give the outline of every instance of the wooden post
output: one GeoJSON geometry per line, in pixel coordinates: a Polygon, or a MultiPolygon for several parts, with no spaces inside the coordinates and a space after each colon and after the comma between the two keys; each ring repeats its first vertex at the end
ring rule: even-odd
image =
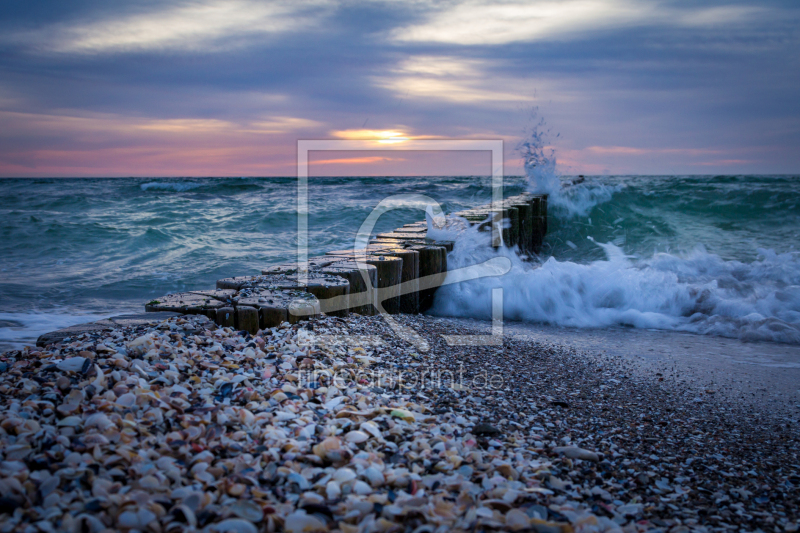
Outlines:
{"type": "Polygon", "coordinates": [[[509,206],[516,208],[519,214],[519,238],[518,245],[521,252],[527,253],[532,251],[533,245],[533,209],[529,202],[521,200],[512,200],[509,206]]]}
{"type": "Polygon", "coordinates": [[[443,247],[428,245],[416,245],[409,248],[419,253],[419,278],[426,281],[420,281],[419,304],[419,308],[420,312],[424,312],[431,307],[435,292],[442,280],[439,275],[443,272],[443,260],[446,261],[446,251],[443,247]]]}
{"type": "Polygon", "coordinates": [[[254,334],[258,332],[260,326],[259,321],[259,314],[257,308],[246,306],[237,306],[236,310],[238,322],[237,329],[246,331],[252,334],[254,334]]]}
{"type": "Polygon", "coordinates": [[[233,307],[224,307],[217,309],[216,315],[216,322],[219,326],[224,327],[228,327],[235,328],[235,311],[233,307]]]}
{"type": "Polygon", "coordinates": [[[377,286],[377,270],[375,266],[363,263],[359,264],[352,261],[342,261],[333,263],[319,271],[323,274],[339,276],[347,280],[350,286],[349,301],[351,311],[366,316],[372,316],[378,313],[374,305],[376,294],[374,290],[377,286]],[[369,281],[364,282],[364,273],[369,281]]]}
{"type": "Polygon", "coordinates": [[[372,252],[374,255],[398,257],[403,261],[402,269],[401,282],[407,287],[410,283],[412,287],[412,292],[406,292],[400,295],[400,312],[410,314],[415,314],[419,312],[419,268],[420,256],[419,252],[412,249],[396,247],[384,250],[377,250],[372,252]],[[416,289],[413,288],[416,281],[416,289]]]}

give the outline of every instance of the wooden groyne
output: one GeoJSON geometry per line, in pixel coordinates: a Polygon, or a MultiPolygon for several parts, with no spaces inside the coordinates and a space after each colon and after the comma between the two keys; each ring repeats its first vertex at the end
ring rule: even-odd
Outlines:
{"type": "MultiPolygon", "coordinates": [[[[378,235],[363,249],[333,250],[322,256],[309,258],[306,264],[289,263],[269,266],[259,275],[219,279],[214,289],[168,294],[145,304],[145,311],[161,318],[167,313],[203,314],[220,325],[254,333],[261,329],[278,326],[284,322],[294,323],[324,313],[336,316],[346,316],[352,312],[364,315],[408,313],[421,313],[431,307],[435,293],[447,275],[447,253],[453,250],[454,242],[429,239],[427,222],[419,221],[378,235]]],[[[459,217],[482,231],[493,232],[491,246],[517,246],[522,253],[537,253],[540,248],[547,230],[547,196],[525,194],[508,198],[498,206],[489,205],[454,213],[448,218],[459,217]]],[[[36,343],[41,346],[80,332],[82,326],[88,331],[106,326],[108,320],[42,335],[36,343]]],[[[147,320],[147,315],[140,315],[138,320],[147,320]]]]}

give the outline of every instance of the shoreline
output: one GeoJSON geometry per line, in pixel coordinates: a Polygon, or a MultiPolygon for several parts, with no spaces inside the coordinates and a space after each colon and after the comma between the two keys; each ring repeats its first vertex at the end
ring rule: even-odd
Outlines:
{"type": "Polygon", "coordinates": [[[2,373],[2,482],[11,494],[3,499],[6,526],[47,519],[68,526],[144,528],[158,520],[162,530],[177,530],[189,524],[218,531],[255,531],[270,527],[355,530],[360,526],[411,531],[419,526],[543,531],[660,529],[664,531],[791,530],[797,527],[799,470],[797,427],[716,394],[694,403],[695,390],[667,375],[662,382],[635,371],[635,363],[606,354],[582,355],[570,348],[506,335],[501,346],[447,346],[440,335],[484,333],[478,327],[426,316],[396,315],[392,318],[415,329],[432,347],[423,354],[394,336],[381,317],[350,316],[342,318],[327,317],[246,336],[199,316],[173,317],[157,326],[119,324],[79,336],[59,348],[18,354],[2,373]],[[394,375],[460,371],[459,386],[391,388],[368,382],[363,376],[394,375]],[[344,387],[319,392],[325,385],[308,377],[336,369],[344,387]],[[503,378],[500,390],[476,385],[475,378],[488,371],[503,378]],[[325,338],[316,349],[302,344],[311,327],[325,338]],[[46,435],[61,447],[54,457],[41,448],[46,435]],[[362,348],[348,348],[340,343],[353,337],[368,341],[362,348]],[[70,472],[87,474],[91,483],[74,485],[70,472]]]}
{"type": "MultiPolygon", "coordinates": [[[[800,346],[764,341],[742,341],[737,339],[669,330],[650,330],[634,328],[578,328],[505,321],[504,333],[518,340],[558,345],[586,357],[610,357],[630,364],[632,372],[655,381],[671,380],[692,388],[695,393],[693,401],[702,402],[712,397],[723,397],[729,402],[751,406],[796,424],[800,413],[800,346]]],[[[453,322],[488,330],[490,325],[474,319],[444,318],[453,322]]]]}

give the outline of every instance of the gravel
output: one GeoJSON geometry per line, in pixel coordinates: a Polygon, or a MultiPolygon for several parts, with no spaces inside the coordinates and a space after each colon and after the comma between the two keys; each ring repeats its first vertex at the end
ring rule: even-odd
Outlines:
{"type": "Polygon", "coordinates": [[[666,531],[796,531],[800,477],[796,427],[765,412],[681,385],[669,376],[656,378],[636,372],[629,362],[508,337],[492,346],[447,346],[441,335],[477,334],[467,326],[425,316],[394,316],[426,340],[431,350],[422,353],[393,334],[381,317],[349,316],[271,328],[254,336],[218,326],[201,316],[171,318],[159,324],[93,332],[38,350],[7,352],[0,359],[0,531],[328,531],[666,531]]]}

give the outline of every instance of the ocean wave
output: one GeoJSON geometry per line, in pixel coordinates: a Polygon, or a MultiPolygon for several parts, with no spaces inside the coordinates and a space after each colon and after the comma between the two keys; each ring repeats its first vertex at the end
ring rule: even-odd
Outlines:
{"type": "Polygon", "coordinates": [[[525,262],[512,250],[491,251],[477,244],[477,236],[468,236],[458,240],[448,259],[448,268],[459,268],[487,260],[493,255],[504,255],[512,261],[512,270],[504,276],[480,279],[441,287],[437,292],[432,314],[487,319],[491,319],[491,291],[495,288],[504,288],[504,319],[568,326],[600,328],[614,326],[671,330],[723,336],[749,341],[760,340],[800,344],[800,254],[759,250],[759,258],[753,262],[727,261],[699,247],[687,256],[659,253],[646,260],[635,260],[613,244],[597,243],[605,251],[606,259],[583,264],[551,258],[539,264],[525,262]]]}
{"type": "Polygon", "coordinates": [[[177,182],[170,181],[166,182],[153,182],[145,183],[140,185],[141,190],[146,191],[151,190],[184,192],[202,187],[202,183],[183,181],[177,182]]]}

